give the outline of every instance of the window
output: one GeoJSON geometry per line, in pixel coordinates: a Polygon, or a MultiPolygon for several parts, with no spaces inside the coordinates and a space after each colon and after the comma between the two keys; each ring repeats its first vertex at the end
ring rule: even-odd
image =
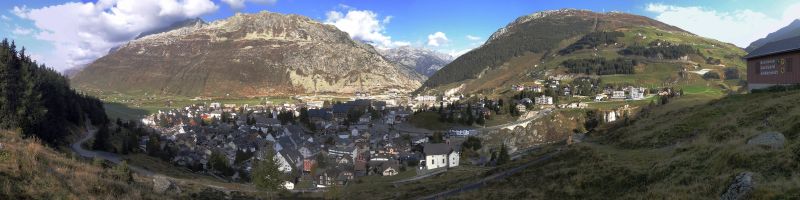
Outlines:
{"type": "Polygon", "coordinates": [[[785,58],[785,72],[792,72],[792,58],[785,58]]]}

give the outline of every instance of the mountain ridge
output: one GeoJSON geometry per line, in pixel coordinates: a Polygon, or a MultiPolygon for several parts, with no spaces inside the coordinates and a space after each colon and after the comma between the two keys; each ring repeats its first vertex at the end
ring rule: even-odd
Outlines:
{"type": "Polygon", "coordinates": [[[402,47],[387,49],[379,49],[378,51],[385,57],[392,62],[413,70],[423,75],[427,78],[450,62],[455,58],[452,56],[432,50],[421,48],[416,48],[408,46],[402,46],[402,47]]]}
{"type": "Polygon", "coordinates": [[[781,28],[774,32],[770,33],[766,36],[750,43],[745,49],[747,52],[751,52],[762,46],[772,42],[784,39],[792,38],[793,37],[800,36],[800,19],[797,19],[792,22],[786,26],[781,28]]]}
{"type": "Polygon", "coordinates": [[[310,93],[354,93],[360,91],[377,93],[390,90],[408,91],[418,88],[422,79],[420,75],[391,64],[371,46],[352,40],[348,34],[331,25],[321,23],[300,15],[262,12],[255,14],[237,14],[229,18],[208,23],[197,23],[156,34],[147,35],[123,45],[116,51],[95,61],[75,76],[72,82],[84,89],[104,89],[128,93],[142,93],[193,96],[274,96],[310,93]]]}
{"type": "Polygon", "coordinates": [[[705,59],[710,56],[721,57],[730,64],[741,65],[741,61],[735,61],[735,57],[741,57],[730,44],[701,37],[674,26],[643,16],[616,12],[600,13],[584,10],[562,9],[539,12],[519,17],[494,33],[483,45],[459,57],[433,75],[415,92],[429,94],[451,94],[455,93],[470,94],[474,93],[487,94],[498,93],[515,84],[530,84],[535,81],[562,75],[561,62],[569,58],[581,59],[590,55],[612,58],[631,56],[618,54],[617,51],[630,47],[658,46],[662,44],[673,45],[684,44],[704,49],[687,58],[696,63],[707,64],[705,59]],[[592,40],[586,40],[592,42],[599,42],[600,47],[594,47],[572,54],[562,55],[560,50],[573,47],[572,45],[591,33],[603,33],[606,32],[625,32],[618,36],[624,38],[625,42],[604,43],[592,40]],[[658,37],[666,40],[657,41],[658,37]]]}

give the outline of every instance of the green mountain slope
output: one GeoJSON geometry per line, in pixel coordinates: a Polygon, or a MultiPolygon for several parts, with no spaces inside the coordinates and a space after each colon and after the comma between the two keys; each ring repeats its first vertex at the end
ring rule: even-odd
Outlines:
{"type": "Polygon", "coordinates": [[[750,195],[756,199],[791,199],[800,196],[798,169],[800,165],[800,109],[800,91],[735,95],[705,103],[699,103],[694,99],[682,97],[664,106],[656,107],[643,114],[630,125],[616,124],[607,125],[603,130],[590,135],[586,142],[570,146],[550,160],[530,167],[515,175],[501,181],[489,182],[485,188],[463,194],[460,198],[499,199],[507,198],[518,199],[592,199],[610,197],[622,199],[718,199],[726,192],[736,176],[750,171],[755,185],[750,195]],[[750,139],[767,132],[780,132],[786,137],[783,148],[773,148],[769,146],[748,144],[750,139]]]}
{"type": "MultiPolygon", "coordinates": [[[[530,85],[533,81],[556,77],[562,78],[567,83],[575,78],[589,76],[603,78],[605,83],[614,84],[621,83],[637,86],[688,85],[689,83],[678,81],[699,77],[689,75],[678,77],[679,72],[684,69],[691,71],[706,69],[722,74],[725,67],[745,68],[740,58],[746,53],[733,45],[697,36],[672,26],[641,16],[619,13],[596,13],[588,11],[568,10],[547,11],[521,17],[497,32],[482,46],[461,56],[429,78],[417,92],[433,94],[454,93],[497,95],[507,92],[511,85],[530,85]],[[638,61],[633,73],[590,74],[571,72],[564,65],[564,61],[598,58],[612,60],[620,57],[638,61]],[[674,57],[662,56],[674,46],[687,47],[693,51],[674,57]],[[623,53],[630,49],[642,51],[630,54],[623,53]],[[602,33],[617,33],[612,36],[606,36],[602,33]],[[595,38],[600,36],[609,38],[595,38]]],[[[724,82],[713,82],[707,84],[716,87],[724,82]]],[[[716,88],[733,88],[738,83],[716,88]]]]}

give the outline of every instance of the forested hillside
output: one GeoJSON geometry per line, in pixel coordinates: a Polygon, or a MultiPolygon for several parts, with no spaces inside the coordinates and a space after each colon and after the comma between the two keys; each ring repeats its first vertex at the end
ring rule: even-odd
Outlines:
{"type": "Polygon", "coordinates": [[[24,48],[18,51],[14,43],[4,39],[0,45],[0,129],[21,129],[25,136],[35,136],[52,145],[62,144],[69,133],[68,128],[78,126],[83,126],[87,119],[96,125],[108,123],[104,110],[102,102],[95,98],[80,94],[70,88],[68,79],[56,71],[32,60],[26,53],[24,48]]]}

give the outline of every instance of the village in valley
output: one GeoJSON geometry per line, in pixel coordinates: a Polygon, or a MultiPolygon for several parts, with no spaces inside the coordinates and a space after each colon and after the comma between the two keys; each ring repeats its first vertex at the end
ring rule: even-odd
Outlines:
{"type": "MultiPolygon", "coordinates": [[[[283,184],[286,189],[297,191],[314,191],[349,184],[365,176],[395,176],[402,174],[408,180],[428,177],[465,164],[479,166],[495,165],[508,159],[509,150],[504,145],[480,151],[482,139],[480,132],[533,118],[523,115],[530,111],[565,109],[584,109],[607,102],[639,101],[679,94],[669,89],[658,90],[639,87],[600,87],[599,83],[579,78],[568,84],[552,78],[527,85],[513,85],[507,90],[518,95],[506,100],[453,94],[436,96],[420,95],[409,97],[394,92],[373,96],[367,93],[357,93],[347,101],[309,97],[301,97],[295,102],[274,103],[268,100],[256,105],[225,103],[199,98],[195,104],[158,111],[141,119],[141,123],[152,131],[150,135],[139,137],[139,148],[148,154],[193,171],[221,177],[233,181],[247,181],[256,161],[271,158],[275,159],[281,172],[286,175],[283,184]],[[432,130],[417,126],[409,121],[419,113],[436,113],[439,119],[429,119],[451,124],[444,130],[432,130]],[[503,113],[515,116],[508,120],[494,123],[501,126],[488,127],[486,122],[503,113]],[[463,153],[466,144],[469,152],[463,153]]],[[[631,109],[626,105],[616,109],[608,109],[599,117],[605,122],[612,122],[626,115],[621,111],[631,109]]]]}

